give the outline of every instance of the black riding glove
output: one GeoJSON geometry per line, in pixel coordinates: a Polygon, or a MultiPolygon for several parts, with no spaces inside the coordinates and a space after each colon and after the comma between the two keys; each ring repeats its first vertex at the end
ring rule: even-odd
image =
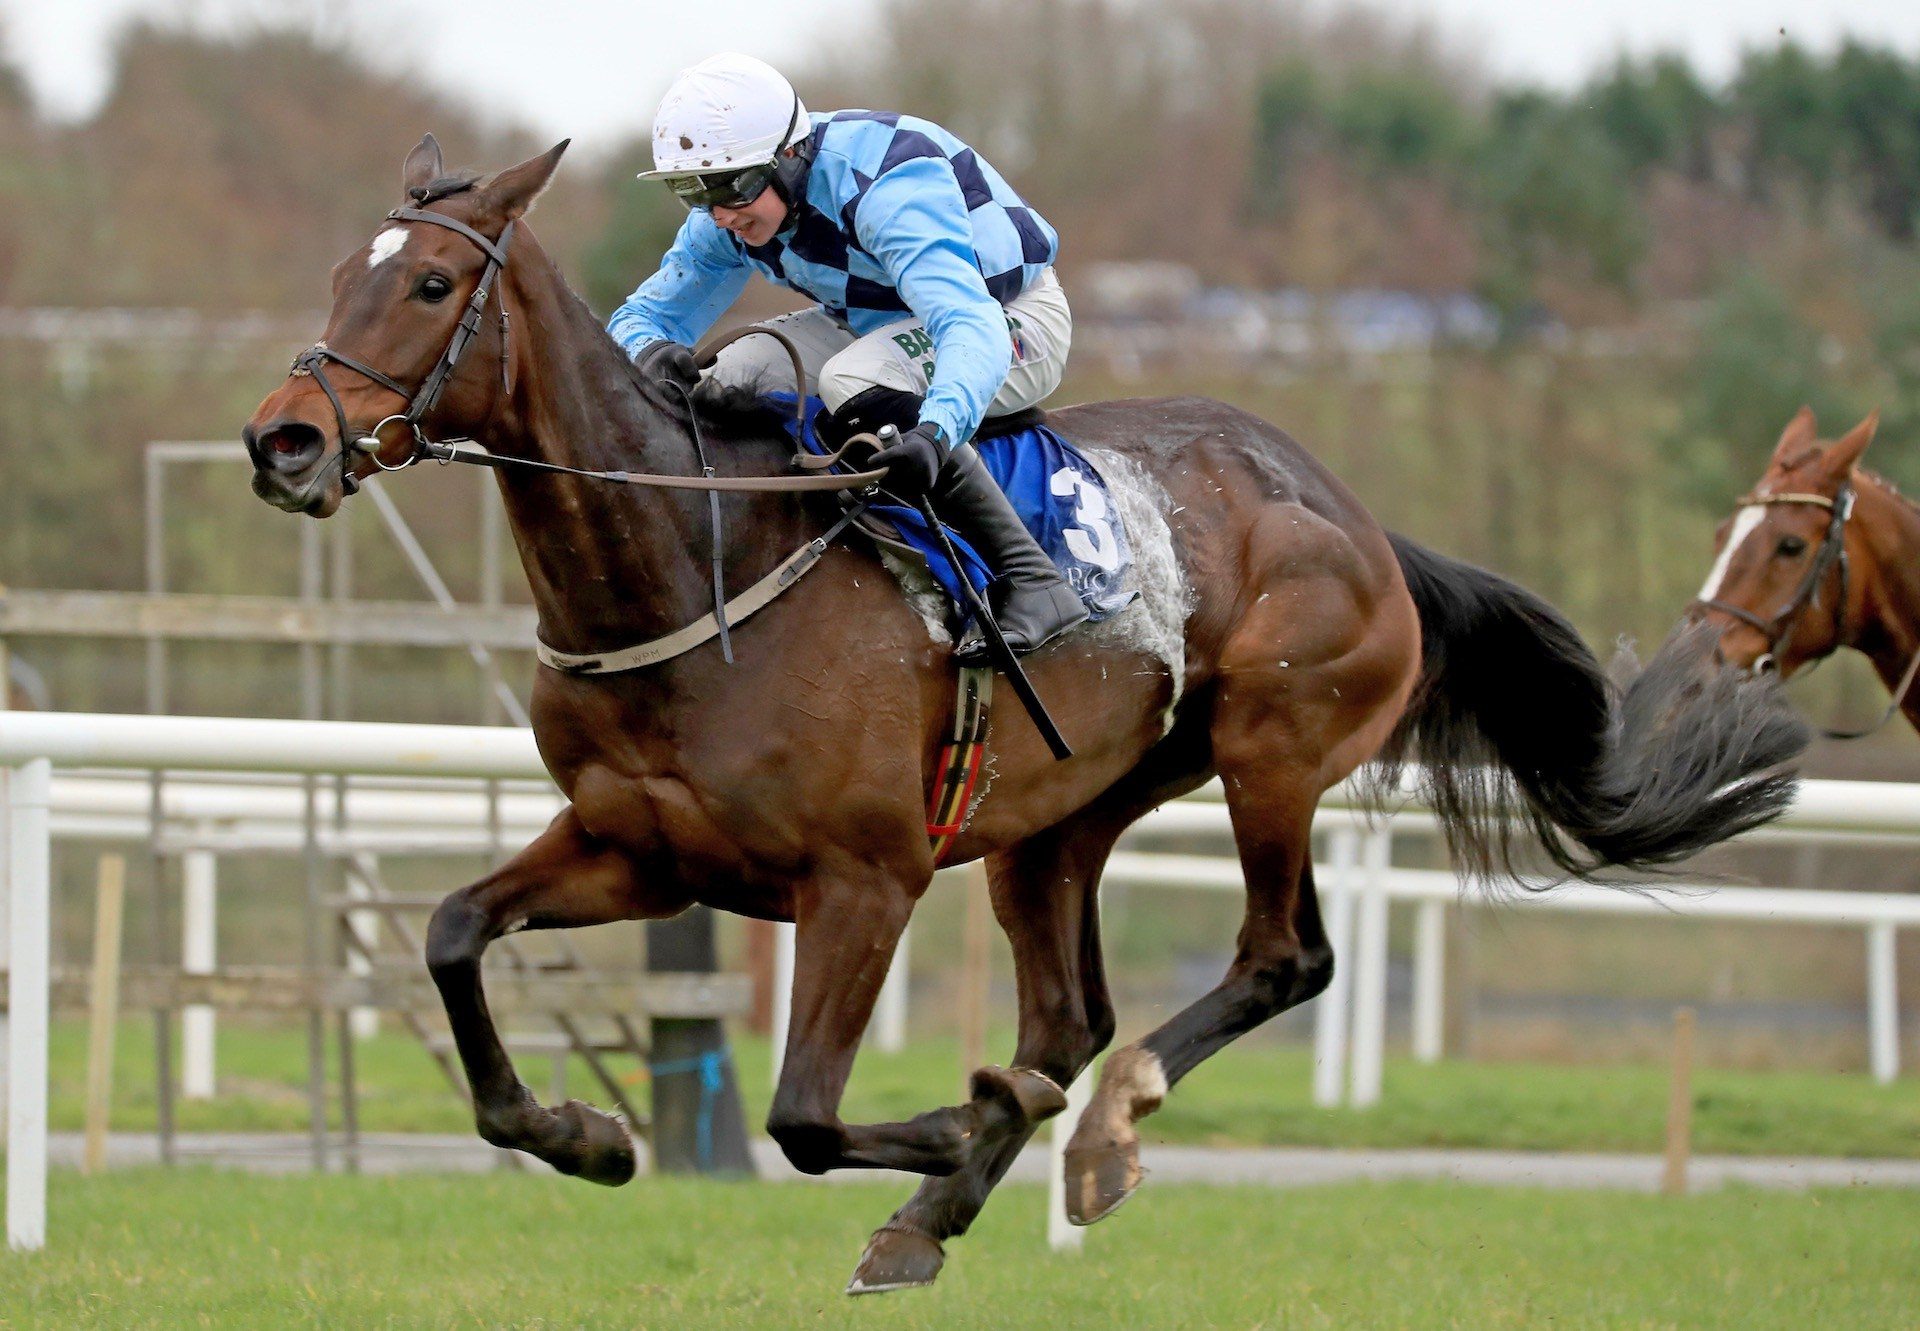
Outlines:
{"type": "Polygon", "coordinates": [[[870,467],[886,467],[887,474],[880,484],[895,496],[914,502],[930,492],[949,452],[943,433],[937,425],[922,422],[902,434],[891,446],[878,450],[871,459],[870,467]]]}
{"type": "Polygon", "coordinates": [[[690,390],[700,383],[700,372],[696,366],[692,350],[683,344],[665,339],[657,339],[644,345],[633,357],[634,364],[644,376],[657,379],[677,381],[690,390]]]}

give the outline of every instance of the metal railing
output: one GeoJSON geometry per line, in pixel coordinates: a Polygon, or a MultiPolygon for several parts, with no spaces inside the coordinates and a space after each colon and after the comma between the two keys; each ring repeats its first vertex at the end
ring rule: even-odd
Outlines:
{"type": "MultiPolygon", "coordinates": [[[[50,842],[57,822],[98,832],[117,819],[150,832],[155,817],[198,816],[205,836],[218,836],[223,817],[238,846],[307,818],[309,798],[338,799],[331,837],[428,843],[529,828],[557,803],[529,731],[511,728],[0,712],[0,863],[7,864],[10,979],[8,1233],[14,1247],[43,1244],[50,842]],[[237,772],[350,778],[336,793],[301,785],[166,780],[143,820],[123,778],[54,777],[54,768],[150,772],[237,772]],[[377,788],[363,783],[399,779],[419,783],[447,779],[535,782],[512,793],[377,788]]],[[[1325,833],[1325,858],[1315,871],[1336,953],[1352,959],[1317,1005],[1315,1091],[1322,1104],[1377,1101],[1387,1016],[1387,926],[1395,902],[1416,909],[1413,1030],[1416,1057],[1439,1056],[1443,909],[1480,901],[1445,873],[1392,866],[1395,831],[1432,833],[1432,816],[1411,806],[1369,825],[1345,787],[1329,793],[1316,826],[1325,833]]],[[[1896,931],[1920,925],[1920,896],[1744,887],[1640,893],[1572,886],[1502,900],[1505,909],[1822,924],[1863,929],[1868,947],[1868,1010],[1874,1075],[1888,1081],[1898,1073],[1896,931]]],[[[1920,786],[1857,782],[1808,782],[1790,812],[1756,837],[1827,844],[1902,845],[1920,841],[1920,786]]],[[[1148,815],[1108,865],[1106,883],[1241,891],[1241,869],[1232,857],[1148,852],[1134,847],[1165,833],[1224,835],[1231,829],[1216,787],[1148,815]]]]}

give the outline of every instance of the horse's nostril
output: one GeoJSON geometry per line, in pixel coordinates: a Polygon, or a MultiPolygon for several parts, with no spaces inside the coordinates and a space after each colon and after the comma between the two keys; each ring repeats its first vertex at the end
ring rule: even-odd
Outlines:
{"type": "Polygon", "coordinates": [[[302,464],[317,455],[324,448],[324,439],[318,427],[299,422],[286,422],[274,426],[258,435],[258,445],[263,455],[277,464],[302,464]]]}

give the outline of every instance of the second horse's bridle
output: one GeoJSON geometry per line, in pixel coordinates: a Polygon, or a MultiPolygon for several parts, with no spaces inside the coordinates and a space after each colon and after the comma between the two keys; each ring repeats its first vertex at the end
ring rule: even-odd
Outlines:
{"type": "MultiPolygon", "coordinates": [[[[1823,539],[1803,580],[1784,607],[1767,620],[1742,607],[1718,599],[1698,598],[1693,605],[1725,614],[1759,631],[1766,640],[1766,650],[1751,667],[1757,675],[1777,666],[1779,649],[1791,633],[1798,615],[1810,605],[1818,605],[1820,589],[1830,571],[1837,566],[1839,577],[1833,612],[1835,646],[1844,644],[1846,607],[1850,572],[1845,546],[1845,525],[1853,514],[1856,495],[1851,482],[1844,483],[1834,497],[1808,492],[1744,495],[1738,506],[1810,505],[1826,509],[1830,514],[1823,539]]],[[[1887,707],[1878,721],[1864,728],[1847,730],[1822,728],[1822,733],[1832,739],[1858,739],[1875,732],[1895,714],[1920,670],[1920,649],[1916,651],[1893,690],[1887,707]]]]}
{"type": "Polygon", "coordinates": [[[1818,605],[1820,589],[1831,569],[1839,567],[1839,586],[1834,608],[1836,643],[1843,632],[1849,572],[1844,539],[1845,526],[1853,511],[1855,495],[1849,482],[1833,497],[1807,492],[1744,495],[1738,502],[1738,510],[1762,506],[1803,505],[1821,507],[1830,513],[1825,534],[1802,581],[1784,607],[1768,619],[1737,605],[1717,599],[1697,598],[1695,606],[1723,613],[1760,632],[1766,641],[1766,650],[1754,663],[1754,673],[1762,673],[1776,665],[1779,648],[1792,631],[1798,614],[1810,605],[1818,605]]]}

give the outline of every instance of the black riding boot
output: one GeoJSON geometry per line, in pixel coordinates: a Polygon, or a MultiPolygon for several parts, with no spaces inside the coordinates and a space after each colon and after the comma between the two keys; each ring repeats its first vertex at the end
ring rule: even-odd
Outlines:
{"type": "MultiPolygon", "coordinates": [[[[1027,653],[1088,617],[1083,603],[1030,534],[971,444],[958,444],[942,468],[931,495],[936,512],[966,538],[997,575],[989,590],[989,602],[1001,631],[1015,654],[1027,653]]],[[[956,648],[956,658],[965,665],[991,664],[984,635],[976,624],[956,648]]]]}

